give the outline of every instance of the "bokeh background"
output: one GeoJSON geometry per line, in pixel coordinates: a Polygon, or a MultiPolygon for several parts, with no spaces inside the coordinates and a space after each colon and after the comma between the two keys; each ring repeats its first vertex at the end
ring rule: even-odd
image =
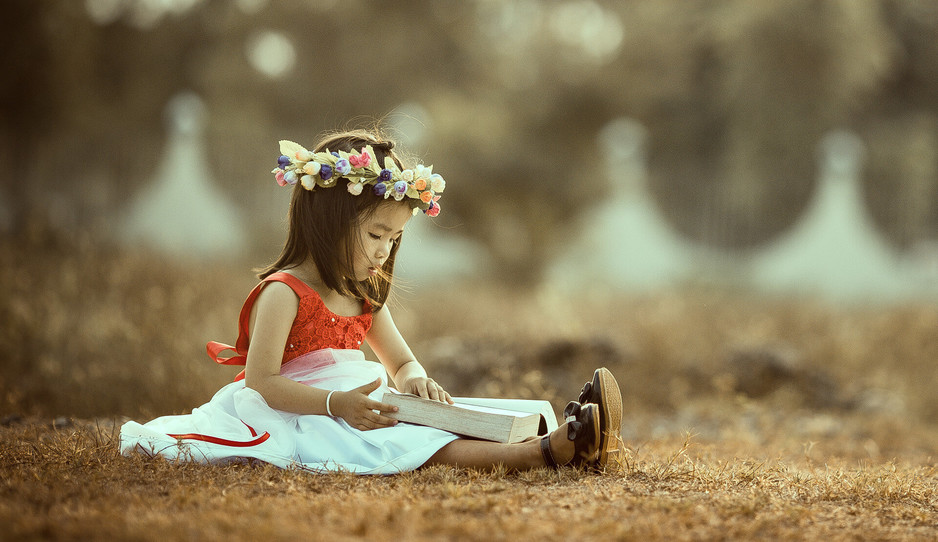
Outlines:
{"type": "Polygon", "coordinates": [[[652,415],[633,435],[682,423],[707,426],[686,411],[693,398],[778,400],[787,409],[835,409],[930,421],[938,412],[934,396],[938,281],[938,6],[930,0],[653,1],[557,0],[375,1],[359,0],[8,0],[0,27],[0,169],[2,412],[77,416],[158,414],[192,408],[233,375],[202,357],[201,344],[212,339],[233,341],[238,307],[254,281],[251,270],[276,257],[283,239],[287,194],[270,177],[283,138],[311,145],[323,131],[381,123],[416,160],[432,164],[449,182],[438,220],[417,217],[402,251],[398,322],[421,357],[460,393],[541,396],[562,403],[599,364],[614,366],[630,393],[626,406],[652,415]]]}

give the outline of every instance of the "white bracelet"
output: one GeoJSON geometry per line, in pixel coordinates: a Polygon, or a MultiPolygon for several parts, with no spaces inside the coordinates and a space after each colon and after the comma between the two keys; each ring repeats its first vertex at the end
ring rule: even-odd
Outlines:
{"type": "Polygon", "coordinates": [[[326,407],[327,413],[330,417],[334,417],[333,412],[332,414],[330,406],[330,402],[331,396],[338,390],[332,390],[327,394],[326,401],[326,407]]]}

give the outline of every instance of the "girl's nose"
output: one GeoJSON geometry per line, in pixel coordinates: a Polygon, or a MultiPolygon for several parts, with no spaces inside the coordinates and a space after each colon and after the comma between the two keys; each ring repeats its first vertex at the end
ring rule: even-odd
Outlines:
{"type": "Polygon", "coordinates": [[[390,251],[390,246],[382,244],[378,248],[376,254],[375,253],[376,258],[377,258],[383,262],[389,255],[390,251]]]}

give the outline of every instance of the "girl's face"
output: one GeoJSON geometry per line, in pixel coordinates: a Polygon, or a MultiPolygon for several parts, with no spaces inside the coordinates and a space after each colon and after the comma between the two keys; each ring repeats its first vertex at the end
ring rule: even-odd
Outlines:
{"type": "Polygon", "coordinates": [[[362,281],[377,275],[389,256],[393,245],[399,241],[407,222],[413,215],[410,206],[393,202],[389,202],[378,206],[374,213],[362,221],[359,227],[359,243],[353,263],[355,276],[353,280],[362,281]]]}

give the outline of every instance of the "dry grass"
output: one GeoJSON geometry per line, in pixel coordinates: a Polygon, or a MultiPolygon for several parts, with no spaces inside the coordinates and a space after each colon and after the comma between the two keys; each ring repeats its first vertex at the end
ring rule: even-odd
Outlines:
{"type": "Polygon", "coordinates": [[[934,466],[887,462],[819,462],[815,459],[737,455],[745,449],[732,442],[700,444],[669,438],[646,443],[606,474],[540,470],[516,474],[480,472],[437,467],[395,476],[363,477],[341,474],[318,476],[261,465],[200,466],[116,455],[114,425],[81,423],[57,431],[47,424],[27,423],[2,429],[0,520],[10,538],[87,539],[333,539],[418,540],[422,539],[569,540],[573,531],[585,539],[793,539],[880,540],[933,539],[938,528],[936,494],[937,474],[934,466]]]}
{"type": "Polygon", "coordinates": [[[121,421],[187,411],[205,400],[237,370],[213,366],[202,350],[207,339],[232,340],[238,308],[253,282],[246,264],[231,266],[237,271],[171,268],[152,258],[100,248],[89,238],[65,241],[40,231],[21,240],[0,239],[0,353],[0,523],[4,539],[489,539],[667,539],[932,540],[938,535],[937,400],[932,389],[938,375],[938,308],[923,305],[871,310],[833,308],[807,301],[760,300],[741,295],[694,290],[637,298],[567,300],[554,296],[500,292],[488,287],[402,295],[395,318],[433,375],[457,394],[548,398],[559,410],[599,364],[612,368],[625,393],[624,456],[605,473],[541,470],[513,473],[434,468],[393,476],[311,475],[262,465],[201,466],[117,455],[115,434],[121,421]]]}

